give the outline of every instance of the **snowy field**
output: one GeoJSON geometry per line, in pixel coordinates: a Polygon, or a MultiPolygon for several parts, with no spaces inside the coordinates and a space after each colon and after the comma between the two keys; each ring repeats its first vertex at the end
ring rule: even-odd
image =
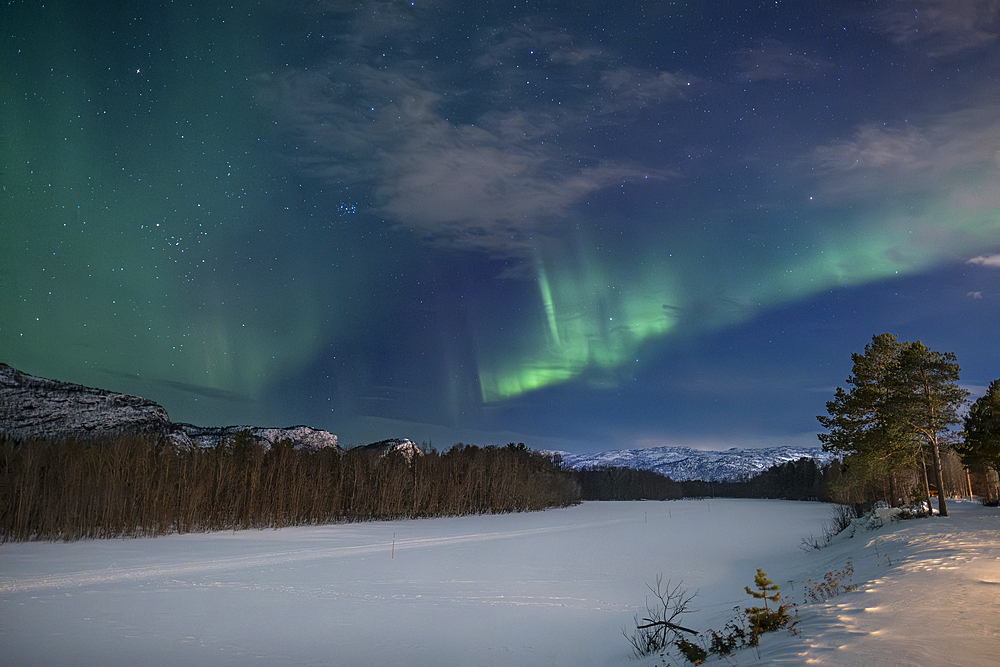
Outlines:
{"type": "Polygon", "coordinates": [[[634,628],[633,615],[645,611],[646,586],[659,574],[699,594],[682,624],[701,630],[720,627],[751,600],[743,591],[759,566],[799,605],[799,636],[777,633],[763,637],[760,658],[745,650],[732,661],[736,664],[833,665],[996,665],[1000,649],[1000,512],[968,502],[952,502],[952,517],[894,523],[809,553],[798,548],[803,537],[820,533],[831,509],[819,503],[717,499],[667,502],[589,502],[577,507],[532,513],[173,536],[148,539],[0,545],[0,665],[492,665],[641,666],[662,664],[662,658],[632,659],[622,628],[634,628]],[[822,603],[803,604],[805,582],[844,566],[851,558],[858,589],[822,603]]]}

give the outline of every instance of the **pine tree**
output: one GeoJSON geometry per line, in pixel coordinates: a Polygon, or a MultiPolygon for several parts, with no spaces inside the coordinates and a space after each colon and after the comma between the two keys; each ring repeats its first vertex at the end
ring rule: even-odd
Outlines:
{"type": "Polygon", "coordinates": [[[991,383],[985,395],[976,400],[971,407],[964,421],[965,438],[963,442],[956,445],[956,449],[965,465],[985,465],[1000,473],[1000,378],[991,383]]]}
{"type": "Polygon", "coordinates": [[[900,354],[898,378],[892,403],[893,412],[899,415],[912,430],[913,434],[929,447],[938,495],[939,515],[948,516],[945,498],[940,450],[942,446],[954,443],[958,437],[949,427],[962,422],[958,411],[968,398],[968,392],[957,385],[960,369],[954,354],[932,351],[918,341],[906,345],[900,354]]]}
{"type": "Polygon", "coordinates": [[[894,410],[893,399],[901,352],[905,346],[893,334],[885,333],[873,337],[872,342],[866,346],[864,354],[852,354],[853,367],[847,383],[851,388],[848,392],[838,386],[834,400],[826,403],[829,416],[817,416],[818,421],[830,432],[817,435],[825,451],[832,451],[850,457],[850,473],[861,481],[890,477],[898,470],[911,467],[915,464],[916,453],[911,430],[894,410]]]}
{"type": "Polygon", "coordinates": [[[747,586],[745,588],[746,593],[757,599],[764,599],[764,609],[756,608],[750,608],[754,611],[769,611],[768,601],[778,602],[780,599],[780,587],[767,578],[766,574],[762,569],[758,568],[754,579],[756,591],[747,586]]]}

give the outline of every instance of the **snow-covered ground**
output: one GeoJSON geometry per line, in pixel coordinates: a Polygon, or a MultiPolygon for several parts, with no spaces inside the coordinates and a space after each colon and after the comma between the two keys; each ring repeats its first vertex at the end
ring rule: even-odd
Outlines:
{"type": "Polygon", "coordinates": [[[746,650],[733,659],[739,664],[898,665],[996,665],[1000,649],[1000,512],[967,502],[952,502],[952,517],[893,523],[808,553],[798,548],[803,537],[821,532],[830,507],[818,503],[715,499],[665,502],[589,502],[577,507],[533,513],[173,536],[145,539],[0,545],[0,664],[8,665],[496,665],[639,666],[663,663],[659,658],[633,660],[621,629],[634,627],[633,615],[645,611],[646,586],[659,574],[699,594],[682,624],[701,630],[721,626],[751,599],[743,592],[759,566],[799,605],[799,636],[777,633],[763,638],[760,663],[746,650]],[[820,603],[803,604],[805,582],[844,566],[850,558],[859,589],[820,603]]]}

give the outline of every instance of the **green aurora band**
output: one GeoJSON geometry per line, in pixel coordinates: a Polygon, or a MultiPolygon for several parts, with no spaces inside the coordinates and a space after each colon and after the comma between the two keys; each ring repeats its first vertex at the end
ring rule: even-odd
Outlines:
{"type": "MultiPolygon", "coordinates": [[[[543,316],[530,331],[523,332],[515,345],[480,344],[481,351],[516,350],[517,355],[479,356],[479,378],[483,401],[496,402],[583,376],[596,385],[615,386],[621,382],[616,372],[633,366],[643,345],[682,332],[688,336],[738,325],[765,310],[805,300],[828,290],[921,273],[948,261],[966,260],[1000,237],[1000,209],[987,203],[981,206],[957,205],[953,201],[970,201],[959,193],[926,207],[921,215],[885,209],[851,222],[849,232],[836,239],[817,236],[796,252],[779,255],[758,250],[757,256],[732,258],[727,268],[724,257],[716,257],[714,264],[681,261],[650,251],[628,263],[641,268],[630,277],[624,276],[622,261],[601,261],[602,253],[592,253],[582,262],[566,262],[564,255],[537,261],[538,299],[543,316]]],[[[843,229],[843,224],[817,226],[818,230],[843,229]]]]}

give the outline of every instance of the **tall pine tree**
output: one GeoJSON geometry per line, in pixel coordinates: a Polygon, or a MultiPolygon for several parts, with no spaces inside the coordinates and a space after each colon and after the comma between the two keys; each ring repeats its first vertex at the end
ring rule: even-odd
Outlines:
{"type": "Polygon", "coordinates": [[[847,391],[838,387],[833,401],[827,403],[828,416],[817,416],[818,421],[829,431],[818,435],[824,449],[850,458],[850,474],[857,482],[868,482],[892,477],[895,472],[915,465],[916,453],[910,429],[893,410],[893,394],[899,367],[899,357],[904,346],[894,334],[884,333],[873,337],[872,342],[866,346],[864,354],[852,354],[853,367],[847,383],[851,388],[847,391]]]}
{"type": "Polygon", "coordinates": [[[944,490],[940,450],[942,445],[955,444],[958,434],[951,430],[951,426],[962,422],[959,411],[970,393],[958,386],[960,368],[954,354],[932,351],[918,341],[907,345],[900,353],[898,382],[893,403],[893,411],[899,414],[922,443],[929,448],[938,495],[939,515],[948,516],[944,490]]]}

